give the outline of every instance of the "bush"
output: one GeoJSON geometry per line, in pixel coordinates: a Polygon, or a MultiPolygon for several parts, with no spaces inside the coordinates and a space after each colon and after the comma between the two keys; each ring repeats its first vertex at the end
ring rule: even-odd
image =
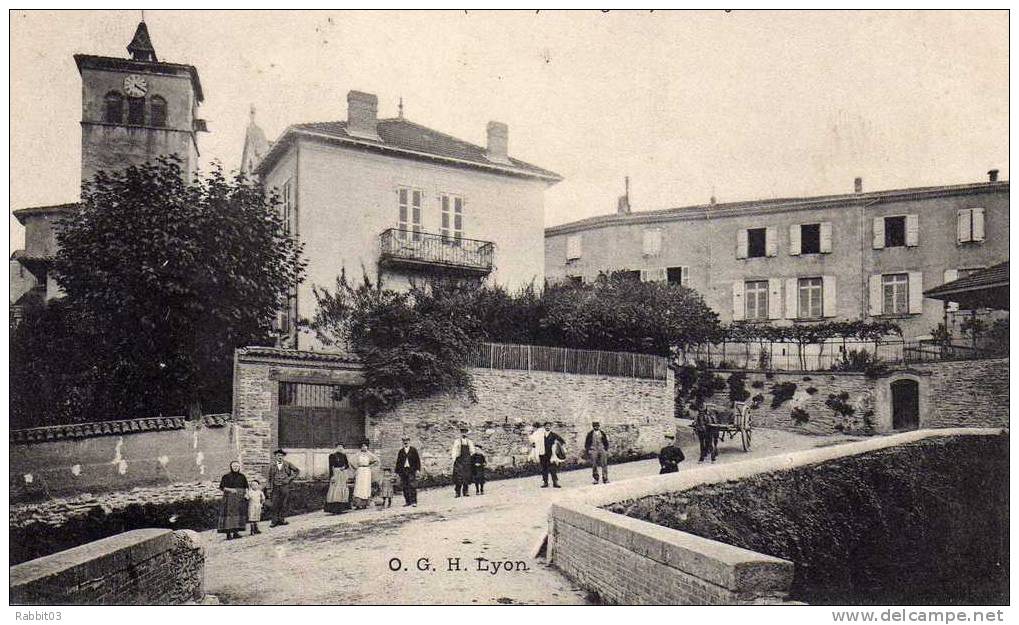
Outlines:
{"type": "Polygon", "coordinates": [[[727,381],[729,392],[729,400],[732,402],[741,402],[746,400],[750,396],[750,392],[746,388],[746,374],[741,372],[732,373],[727,381]]]}
{"type": "Polygon", "coordinates": [[[786,401],[792,398],[797,388],[797,384],[790,382],[783,382],[773,386],[770,392],[773,396],[771,404],[771,408],[777,408],[786,401]]]}
{"type": "Polygon", "coordinates": [[[803,409],[799,407],[794,407],[791,413],[791,417],[794,423],[799,426],[802,426],[809,422],[809,413],[803,409]]]}

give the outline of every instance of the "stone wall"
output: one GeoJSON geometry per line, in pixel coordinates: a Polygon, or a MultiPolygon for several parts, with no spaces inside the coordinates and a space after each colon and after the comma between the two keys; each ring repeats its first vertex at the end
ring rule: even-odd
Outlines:
{"type": "MultiPolygon", "coordinates": [[[[808,471],[821,464],[928,440],[936,441],[953,437],[994,438],[1002,436],[1001,429],[959,429],[916,431],[726,464],[699,466],[673,474],[648,476],[575,490],[550,508],[546,552],[549,561],[582,587],[611,603],[644,604],[765,603],[784,601],[794,577],[789,562],[742,548],[730,552],[729,545],[663,526],[668,520],[683,519],[683,515],[672,508],[647,516],[651,522],[621,514],[634,501],[658,497],[682,498],[686,492],[701,487],[714,489],[801,468],[808,471]]],[[[727,515],[751,515],[750,521],[757,519],[758,508],[743,506],[728,510],[727,515]]],[[[857,489],[851,497],[863,497],[856,482],[846,482],[849,490],[857,489]]],[[[894,495],[897,485],[890,483],[877,486],[894,495]]],[[[786,533],[782,535],[795,541],[799,533],[786,533]]],[[[940,492],[936,487],[929,491],[935,496],[940,492]]],[[[818,528],[824,521],[814,521],[818,528]]]]}
{"type": "Polygon", "coordinates": [[[204,549],[197,534],[188,530],[141,529],[127,532],[14,566],[10,568],[10,600],[12,604],[33,605],[172,605],[201,600],[204,590],[204,549]]]}
{"type": "Polygon", "coordinates": [[[12,502],[27,501],[112,492],[128,492],[132,489],[181,484],[218,479],[238,455],[236,433],[227,415],[212,415],[191,423],[180,417],[132,420],[59,426],[12,431],[9,447],[10,461],[9,483],[12,502]]]}
{"type": "MultiPolygon", "coordinates": [[[[849,397],[845,401],[854,408],[855,427],[849,428],[850,432],[863,430],[863,415],[868,414],[875,432],[891,431],[890,408],[877,402],[879,382],[860,373],[820,372],[777,372],[743,371],[746,375],[746,388],[751,398],[760,395],[762,400],[752,413],[753,427],[771,428],[810,434],[829,434],[839,431],[836,426],[842,426],[844,419],[825,403],[831,395],[838,396],[845,392],[849,397]],[[776,406],[772,406],[775,395],[771,392],[784,384],[796,384],[792,397],[776,406]],[[805,422],[798,422],[791,417],[795,408],[803,410],[809,419],[805,422]]],[[[704,401],[719,408],[729,407],[727,387],[704,401]]],[[[713,371],[726,382],[735,371],[725,370],[713,371]]]]}
{"type": "Polygon", "coordinates": [[[393,464],[403,434],[409,435],[421,454],[424,474],[448,474],[451,468],[450,445],[457,436],[459,423],[469,424],[471,440],[482,446],[490,467],[511,467],[526,463],[530,448],[528,438],[534,422],[552,421],[554,430],[566,440],[567,461],[577,461],[583,452],[584,439],[593,420],[599,420],[609,439],[610,455],[617,458],[630,458],[655,452],[662,447],[664,435],[675,430],[672,408],[673,380],[671,372],[667,381],[617,377],[514,370],[470,369],[477,395],[477,403],[465,397],[443,396],[405,402],[393,411],[368,420],[369,436],[382,451],[384,463],[393,464]]]}
{"type": "MultiPolygon", "coordinates": [[[[610,453],[618,459],[650,454],[661,448],[664,434],[675,430],[673,415],[673,376],[660,380],[531,371],[471,368],[477,402],[463,396],[444,395],[405,401],[392,411],[366,418],[365,433],[373,451],[381,455],[383,466],[393,466],[403,435],[409,435],[422,456],[423,477],[449,475],[452,466],[448,451],[461,423],[469,424],[472,439],[483,447],[490,468],[515,467],[527,461],[532,423],[550,421],[567,443],[567,461],[576,461],[583,450],[583,442],[592,420],[600,420],[610,439],[610,453]]],[[[235,359],[234,420],[238,427],[241,459],[248,474],[263,472],[278,441],[278,391],[281,380],[354,385],[364,382],[360,364],[352,356],[265,348],[238,349],[235,359]]],[[[330,450],[287,450],[289,458],[296,459],[305,477],[324,476],[324,459],[330,450]]]]}
{"type": "MultiPolygon", "coordinates": [[[[763,400],[753,412],[753,427],[773,428],[811,434],[831,434],[847,422],[825,402],[831,397],[846,394],[845,402],[855,409],[846,433],[885,433],[893,430],[891,384],[903,378],[917,381],[919,389],[919,428],[981,427],[1009,427],[1009,358],[992,359],[938,362],[917,364],[888,371],[875,378],[856,372],[782,372],[742,371],[746,376],[746,389],[752,398],[760,394],[763,400]],[[791,398],[773,408],[774,390],[783,384],[795,384],[796,388],[791,398]],[[806,412],[807,422],[797,422],[791,415],[796,408],[806,412]]],[[[727,387],[704,401],[720,408],[729,406],[727,387]]],[[[725,382],[736,371],[730,370],[713,370],[725,382]]]]}
{"type": "Polygon", "coordinates": [[[1009,358],[933,363],[916,365],[915,369],[929,376],[929,394],[937,400],[929,402],[928,409],[921,412],[921,427],[939,428],[950,427],[1009,427],[1009,358]]]}
{"type": "Polygon", "coordinates": [[[704,605],[766,603],[782,603],[792,581],[794,567],[791,562],[621,516],[607,511],[554,503],[550,516],[550,542],[554,551],[548,555],[556,567],[581,586],[596,593],[603,603],[629,605],[704,605]]]}

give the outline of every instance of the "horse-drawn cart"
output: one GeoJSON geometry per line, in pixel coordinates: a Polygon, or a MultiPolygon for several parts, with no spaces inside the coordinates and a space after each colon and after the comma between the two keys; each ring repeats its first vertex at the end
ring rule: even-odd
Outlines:
{"type": "Polygon", "coordinates": [[[709,425],[712,429],[718,433],[719,441],[731,440],[739,436],[744,451],[750,451],[752,443],[752,427],[751,406],[746,402],[735,402],[731,413],[715,410],[716,422],[709,425]]]}

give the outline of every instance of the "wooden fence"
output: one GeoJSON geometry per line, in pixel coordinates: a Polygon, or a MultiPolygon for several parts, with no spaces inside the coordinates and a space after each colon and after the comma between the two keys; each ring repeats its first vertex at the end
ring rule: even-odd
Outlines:
{"type": "Polygon", "coordinates": [[[469,359],[469,366],[481,368],[523,370],[613,376],[661,380],[668,379],[668,360],[663,357],[645,354],[526,345],[481,343],[469,359]]]}

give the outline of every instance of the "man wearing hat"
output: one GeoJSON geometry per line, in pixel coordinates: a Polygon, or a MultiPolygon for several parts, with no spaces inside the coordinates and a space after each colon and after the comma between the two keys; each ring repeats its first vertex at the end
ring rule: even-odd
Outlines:
{"type": "Polygon", "coordinates": [[[674,435],[668,434],[664,437],[668,440],[666,446],[662,448],[659,453],[660,469],[660,474],[673,473],[678,471],[678,464],[683,461],[685,457],[680,447],[676,444],[674,435]]]}
{"type": "Polygon", "coordinates": [[[606,433],[601,430],[599,421],[592,421],[592,430],[586,435],[585,444],[585,452],[592,466],[593,478],[593,484],[599,484],[599,467],[601,467],[601,477],[602,483],[608,483],[607,465],[608,461],[608,451],[609,445],[606,433]]]}
{"type": "Polygon", "coordinates": [[[404,436],[402,440],[403,446],[398,453],[396,461],[396,471],[400,478],[406,506],[417,506],[416,474],[420,471],[421,466],[419,454],[415,447],[411,446],[409,437],[404,436]]]}
{"type": "Polygon", "coordinates": [[[472,467],[471,458],[475,451],[474,443],[467,437],[468,429],[467,425],[460,425],[460,437],[453,442],[450,453],[453,464],[453,477],[455,489],[455,497],[469,497],[469,488],[472,478],[472,467]]]}
{"type": "Polygon", "coordinates": [[[278,525],[287,525],[286,516],[290,491],[290,486],[293,481],[300,473],[299,469],[285,459],[286,451],[277,448],[273,454],[273,459],[270,463],[268,474],[268,485],[269,491],[268,495],[272,502],[272,515],[270,527],[274,527],[278,525]]]}

